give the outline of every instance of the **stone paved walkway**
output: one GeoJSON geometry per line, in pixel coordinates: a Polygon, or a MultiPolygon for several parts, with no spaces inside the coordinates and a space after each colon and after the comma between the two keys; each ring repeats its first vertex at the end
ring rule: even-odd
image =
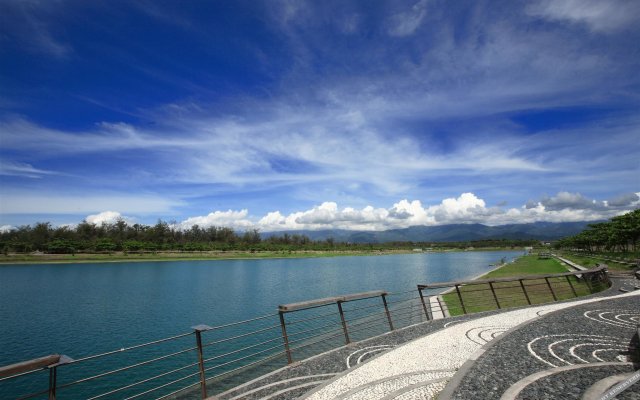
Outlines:
{"type": "MultiPolygon", "coordinates": [[[[500,399],[505,393],[510,396],[504,399],[579,399],[588,388],[612,375],[629,373],[639,366],[632,364],[633,336],[640,321],[640,290],[633,291],[634,280],[616,281],[613,289],[575,301],[563,302],[499,312],[494,312],[432,321],[347,346],[279,370],[220,395],[218,399],[289,399],[300,398],[312,400],[341,399],[437,399],[500,399]],[[527,377],[534,382],[527,384],[520,382],[527,377]],[[493,340],[506,333],[500,340],[493,340]]],[[[618,399],[640,399],[636,386],[618,399]]]]}

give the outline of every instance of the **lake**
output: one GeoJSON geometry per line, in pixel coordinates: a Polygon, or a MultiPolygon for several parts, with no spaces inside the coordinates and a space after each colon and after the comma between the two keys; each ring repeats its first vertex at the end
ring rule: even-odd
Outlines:
{"type": "Polygon", "coordinates": [[[490,265],[505,257],[509,260],[521,255],[523,251],[456,252],[298,259],[228,260],[30,265],[0,265],[0,366],[49,354],[58,353],[77,358],[190,331],[192,326],[202,324],[213,326],[275,312],[279,304],[371,290],[403,291],[415,289],[417,284],[469,279],[492,269],[490,265]]]}

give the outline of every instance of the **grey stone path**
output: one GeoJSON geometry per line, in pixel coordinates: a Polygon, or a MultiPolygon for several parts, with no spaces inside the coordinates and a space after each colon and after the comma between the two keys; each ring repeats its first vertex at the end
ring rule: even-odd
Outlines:
{"type": "MultiPolygon", "coordinates": [[[[578,305],[551,313],[515,330],[494,343],[465,371],[450,397],[446,392],[442,398],[463,399],[581,399],[588,389],[602,379],[621,373],[631,373],[638,368],[637,327],[640,322],[640,290],[623,296],[578,305]]],[[[616,397],[620,399],[640,399],[640,384],[616,397]]]]}
{"type": "MultiPolygon", "coordinates": [[[[546,370],[554,370],[553,374],[539,377],[530,385],[521,384],[514,399],[582,398],[579,392],[612,375],[630,372],[635,367],[630,363],[629,344],[634,331],[626,326],[640,323],[640,291],[633,291],[635,282],[630,279],[616,281],[612,289],[574,301],[555,303],[500,312],[491,312],[427,322],[344,347],[286,367],[219,395],[220,400],[243,399],[384,399],[420,399],[443,398],[470,399],[498,399],[520,380],[546,370]],[[610,362],[586,368],[564,368],[570,365],[610,362]],[[502,340],[493,340],[509,330],[502,340]],[[618,291],[622,286],[628,293],[618,291]]],[[[634,391],[628,392],[621,399],[640,399],[634,391]]]]}

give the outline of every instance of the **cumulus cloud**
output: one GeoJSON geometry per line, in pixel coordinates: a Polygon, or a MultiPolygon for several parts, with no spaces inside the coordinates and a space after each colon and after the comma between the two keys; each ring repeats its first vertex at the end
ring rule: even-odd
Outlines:
{"type": "Polygon", "coordinates": [[[537,201],[530,200],[523,206],[527,209],[534,209],[539,207],[543,207],[545,211],[577,210],[594,211],[607,211],[634,208],[640,205],[640,195],[637,193],[628,193],[620,195],[609,200],[599,201],[594,199],[590,199],[580,193],[560,192],[553,196],[546,196],[537,201]]]}
{"type": "Polygon", "coordinates": [[[216,211],[204,216],[191,217],[178,224],[178,228],[187,229],[195,225],[202,227],[219,226],[223,226],[242,230],[249,229],[254,227],[254,223],[247,219],[248,214],[248,210],[244,209],[239,211],[227,210],[229,211],[216,211]]]}
{"type": "Polygon", "coordinates": [[[546,197],[540,200],[540,204],[544,206],[546,210],[555,211],[565,209],[601,209],[606,206],[603,202],[599,202],[595,200],[589,199],[579,193],[560,192],[556,196],[550,197],[546,197]]]}
{"type": "Polygon", "coordinates": [[[11,231],[15,229],[15,227],[11,225],[4,225],[0,226],[0,233],[6,233],[11,231]]]}
{"type": "Polygon", "coordinates": [[[286,216],[282,215],[279,211],[271,212],[259,220],[257,225],[263,230],[267,231],[301,229],[359,229],[366,230],[385,229],[388,211],[384,209],[376,209],[370,206],[365,207],[359,210],[349,207],[340,210],[336,202],[326,202],[309,210],[292,213],[286,216]]]}
{"type": "Polygon", "coordinates": [[[123,216],[117,211],[104,211],[97,214],[89,215],[85,218],[86,222],[100,226],[106,224],[113,224],[119,220],[123,220],[128,223],[131,222],[131,218],[123,216]]]}
{"type": "Polygon", "coordinates": [[[377,231],[423,225],[427,226],[466,223],[480,223],[488,225],[499,225],[515,223],[527,223],[543,221],[558,222],[588,221],[606,219],[640,207],[640,197],[634,200],[630,195],[620,197],[626,199],[625,205],[612,206],[602,201],[591,200],[579,193],[560,192],[556,196],[544,198],[538,201],[531,201],[518,208],[506,208],[502,206],[488,207],[485,201],[472,193],[463,193],[458,197],[446,198],[438,204],[424,206],[421,201],[404,199],[387,208],[376,208],[369,206],[359,209],[350,207],[340,208],[336,202],[325,202],[308,210],[293,212],[285,216],[279,211],[270,212],[262,217],[251,217],[247,210],[221,212],[217,211],[203,217],[192,217],[178,224],[184,230],[196,224],[202,226],[227,226],[242,230],[255,228],[264,231],[339,229],[377,231]]]}
{"type": "Polygon", "coordinates": [[[637,193],[626,193],[628,194],[623,194],[612,199],[607,201],[607,205],[613,207],[622,207],[629,206],[635,203],[637,204],[640,199],[640,195],[637,193]]]}

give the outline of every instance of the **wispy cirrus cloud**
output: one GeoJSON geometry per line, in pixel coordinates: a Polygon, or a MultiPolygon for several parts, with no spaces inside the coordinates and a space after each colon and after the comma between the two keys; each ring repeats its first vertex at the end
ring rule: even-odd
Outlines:
{"type": "Polygon", "coordinates": [[[0,32],[4,31],[3,40],[9,39],[31,52],[42,54],[56,58],[65,58],[74,51],[69,43],[57,37],[51,22],[52,16],[57,14],[61,5],[54,2],[8,0],[3,2],[0,17],[0,27],[4,25],[5,29],[0,28],[0,32]]]}
{"type": "MultiPolygon", "coordinates": [[[[59,8],[36,2],[11,3],[12,13],[25,9],[53,41],[72,50],[74,57],[57,57],[70,64],[51,76],[15,69],[6,79],[16,85],[6,96],[10,104],[0,114],[1,160],[8,213],[44,210],[91,213],[114,209],[127,215],[145,212],[141,201],[149,199],[149,209],[206,221],[227,219],[274,224],[321,224],[315,215],[335,215],[335,221],[380,227],[405,215],[430,224],[441,219],[497,222],[511,218],[486,204],[519,204],[536,197],[528,211],[509,211],[524,219],[533,218],[542,206],[546,216],[590,218],[591,209],[554,209],[566,195],[541,196],[545,193],[582,193],[585,198],[602,198],[634,188],[637,183],[640,124],[637,113],[640,59],[633,56],[640,33],[629,19],[636,7],[632,2],[504,2],[493,8],[478,2],[417,1],[363,3],[288,1],[240,3],[215,10],[221,24],[211,24],[207,9],[161,5],[129,7],[108,3],[82,8],[72,1],[59,8]],[[63,99],[69,85],[74,88],[73,100],[96,114],[77,113],[78,104],[17,106],[34,97],[63,99]],[[89,8],[97,19],[88,35],[105,41],[83,42],[86,27],[63,22],[83,20],[89,8]],[[29,76],[41,76],[47,91],[19,86],[29,76]],[[58,194],[60,186],[84,195],[95,205],[58,194]],[[80,79],[80,71],[104,71],[104,79],[80,79]],[[126,19],[121,32],[112,30],[114,15],[126,19]],[[443,198],[454,199],[464,212],[438,203],[443,198]],[[34,201],[52,194],[51,206],[36,206],[34,201]],[[157,33],[166,39],[167,46],[157,52],[157,33]],[[72,75],[77,78],[58,86],[56,78],[72,75]],[[209,39],[233,36],[231,45],[209,39]],[[83,123],[69,124],[80,115],[89,115],[83,123]],[[259,202],[258,217],[246,213],[259,202]],[[150,30],[136,30],[142,17],[150,30]],[[23,204],[12,193],[20,192],[28,201],[23,204]],[[134,33],[139,41],[128,41],[134,33]]],[[[37,43],[38,30],[29,35],[19,23],[8,21],[8,38],[20,37],[22,43],[37,43]]],[[[611,206],[629,200],[612,200],[611,206]]]]}
{"type": "Polygon", "coordinates": [[[426,172],[444,170],[474,173],[478,171],[543,171],[547,168],[508,149],[497,149],[494,144],[476,143],[470,148],[464,143],[446,155],[424,145],[409,134],[390,136],[363,121],[353,122],[353,116],[339,109],[334,112],[302,111],[287,109],[274,111],[264,120],[245,121],[233,119],[196,119],[172,120],[171,125],[157,129],[140,129],[127,124],[101,124],[92,131],[76,133],[46,129],[23,120],[1,123],[0,128],[7,149],[39,154],[60,153],[74,154],[111,153],[115,155],[126,150],[145,151],[154,160],[153,167],[170,166],[172,178],[188,183],[201,183],[252,184],[284,181],[288,182],[347,181],[369,184],[390,192],[404,187],[426,172]],[[179,159],[180,166],[176,168],[176,158],[187,152],[191,156],[179,159]],[[327,123],[332,114],[334,119],[327,123]]]}
{"type": "Polygon", "coordinates": [[[54,175],[58,174],[57,172],[35,168],[31,164],[6,160],[0,160],[0,175],[23,177],[37,179],[41,178],[48,175],[54,175]]]}
{"type": "Polygon", "coordinates": [[[389,35],[399,37],[411,35],[418,29],[426,14],[427,0],[419,0],[407,10],[399,12],[390,17],[388,21],[387,20],[389,26],[388,31],[389,35]]]}
{"type": "Polygon", "coordinates": [[[598,32],[608,32],[622,30],[637,22],[637,17],[640,12],[640,6],[637,2],[621,0],[611,0],[606,2],[594,0],[541,0],[529,3],[526,9],[530,15],[542,17],[554,21],[564,21],[574,23],[583,23],[592,30],[598,32]]]}

